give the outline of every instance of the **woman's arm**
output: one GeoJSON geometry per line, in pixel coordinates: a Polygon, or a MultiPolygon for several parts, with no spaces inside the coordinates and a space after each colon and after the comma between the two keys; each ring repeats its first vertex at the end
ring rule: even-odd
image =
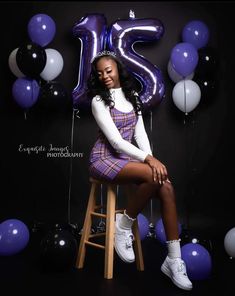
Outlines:
{"type": "Polygon", "coordinates": [[[138,117],[137,123],[135,128],[134,137],[135,140],[139,148],[144,151],[150,155],[152,155],[152,151],[150,145],[149,139],[146,132],[144,124],[142,115],[140,114],[138,117]]]}
{"type": "Polygon", "coordinates": [[[121,152],[126,154],[133,158],[134,158],[143,162],[149,153],[138,148],[136,146],[129,142],[123,139],[114,122],[110,114],[108,106],[105,106],[104,102],[98,97],[94,97],[92,101],[91,108],[92,106],[92,113],[99,127],[104,134],[111,145],[116,151],[120,153],[121,152]]]}

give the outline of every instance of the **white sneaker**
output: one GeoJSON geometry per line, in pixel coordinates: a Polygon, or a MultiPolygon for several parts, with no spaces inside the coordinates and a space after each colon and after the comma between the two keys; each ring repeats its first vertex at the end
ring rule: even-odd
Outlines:
{"type": "Polygon", "coordinates": [[[134,237],[131,229],[126,229],[120,228],[119,223],[120,220],[123,215],[121,214],[116,214],[115,233],[115,235],[114,246],[117,253],[122,260],[127,263],[131,263],[135,261],[135,255],[133,249],[133,241],[134,237]]]}
{"type": "Polygon", "coordinates": [[[186,290],[191,290],[192,288],[192,284],[187,275],[185,263],[181,258],[176,258],[172,259],[167,256],[161,267],[161,271],[169,277],[170,277],[174,284],[180,288],[186,290]]]}

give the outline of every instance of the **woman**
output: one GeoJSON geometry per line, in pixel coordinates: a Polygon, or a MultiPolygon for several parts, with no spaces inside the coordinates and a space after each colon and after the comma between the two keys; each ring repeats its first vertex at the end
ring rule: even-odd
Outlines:
{"type": "Polygon", "coordinates": [[[137,189],[134,197],[129,201],[126,209],[123,214],[116,214],[115,237],[115,249],[117,253],[123,261],[130,263],[134,261],[135,257],[132,245],[133,235],[131,230],[133,222],[146,205],[150,198],[155,197],[159,199],[161,204],[162,217],[167,239],[168,254],[161,267],[162,272],[169,276],[175,285],[183,289],[188,290],[192,290],[192,284],[188,278],[185,264],[181,257],[180,241],[178,231],[177,213],[173,186],[169,180],[167,170],[163,163],[153,156],[145,129],[141,111],[142,104],[135,89],[134,79],[112,52],[103,51],[96,56],[92,62],[92,68],[88,83],[89,94],[92,99],[91,105],[93,115],[99,127],[99,135],[90,155],[90,173],[93,177],[120,184],[137,184],[137,189]],[[137,142],[138,147],[133,144],[133,139],[137,142]]]}

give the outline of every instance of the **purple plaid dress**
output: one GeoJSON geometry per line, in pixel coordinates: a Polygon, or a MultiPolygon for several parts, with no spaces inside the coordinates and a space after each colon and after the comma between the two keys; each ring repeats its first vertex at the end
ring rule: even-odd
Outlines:
{"type": "MultiPolygon", "coordinates": [[[[98,138],[95,143],[90,155],[90,168],[89,166],[90,175],[95,178],[108,180],[109,181],[114,179],[119,172],[128,162],[133,161],[138,161],[125,154],[117,152],[110,144],[100,129],[99,133],[98,138]]],[[[118,110],[114,108],[110,108],[110,113],[112,118],[122,137],[127,141],[132,142],[134,132],[137,121],[137,117],[135,111],[133,110],[129,112],[123,112],[118,110]]]]}

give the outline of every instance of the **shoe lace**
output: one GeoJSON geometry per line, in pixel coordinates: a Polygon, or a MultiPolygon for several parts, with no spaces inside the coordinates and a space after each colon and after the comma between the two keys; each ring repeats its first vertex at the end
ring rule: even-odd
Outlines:
{"type": "Polygon", "coordinates": [[[183,275],[187,276],[186,271],[185,264],[183,260],[179,260],[178,263],[179,263],[177,269],[178,272],[183,273],[183,275]]]}
{"type": "Polygon", "coordinates": [[[133,240],[134,239],[132,234],[128,234],[130,235],[127,235],[125,240],[126,244],[127,249],[128,248],[132,248],[132,244],[133,240]]]}

